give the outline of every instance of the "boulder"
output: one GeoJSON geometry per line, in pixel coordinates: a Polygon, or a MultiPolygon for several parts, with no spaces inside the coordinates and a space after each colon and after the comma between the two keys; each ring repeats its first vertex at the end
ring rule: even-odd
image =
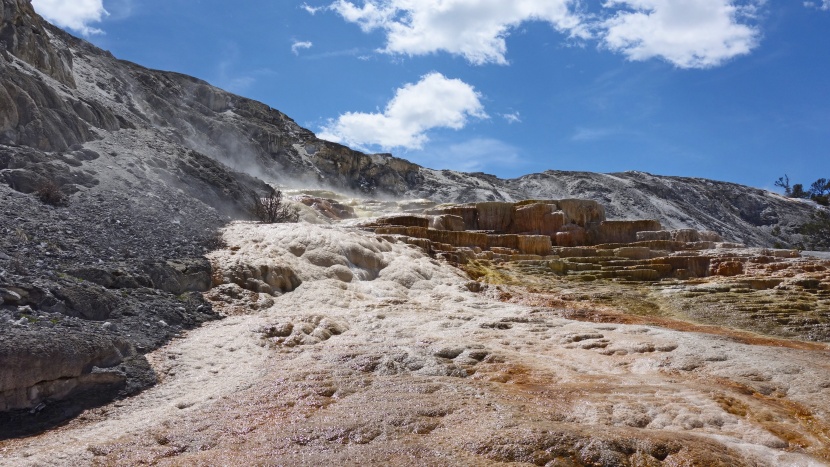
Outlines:
{"type": "Polygon", "coordinates": [[[65,302],[67,308],[66,312],[68,315],[78,317],[83,319],[101,321],[108,319],[112,312],[118,305],[119,301],[114,295],[105,289],[97,285],[82,283],[77,285],[65,286],[53,292],[57,297],[65,302]]]}
{"type": "Polygon", "coordinates": [[[187,292],[203,292],[210,289],[212,282],[212,271],[210,263],[205,258],[182,258],[170,261],[155,263],[146,263],[143,268],[154,288],[178,295],[187,292]]]}

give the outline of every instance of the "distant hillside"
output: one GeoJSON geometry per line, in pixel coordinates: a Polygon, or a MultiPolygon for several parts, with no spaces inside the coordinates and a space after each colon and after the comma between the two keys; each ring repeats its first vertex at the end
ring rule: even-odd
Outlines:
{"type": "MultiPolygon", "coordinates": [[[[284,114],[264,104],[225,92],[203,81],[181,74],[151,70],[122,60],[48,24],[37,17],[27,0],[3,0],[2,50],[0,88],[0,144],[23,146],[49,155],[64,152],[76,146],[119,153],[123,164],[130,158],[138,179],[177,179],[183,189],[211,205],[235,204],[242,192],[229,194],[219,181],[229,178],[242,179],[232,171],[291,186],[322,187],[356,192],[371,196],[423,197],[445,202],[539,198],[590,198],[606,204],[610,218],[655,218],[671,229],[684,227],[718,231],[726,238],[759,246],[792,245],[800,241],[796,229],[808,218],[813,206],[754,188],[702,179],[657,176],[638,172],[611,174],[552,171],[506,180],[485,174],[432,170],[389,155],[361,153],[337,144],[323,141],[284,114]],[[197,177],[212,188],[194,190],[187,158],[205,156],[218,162],[215,177],[197,177]]],[[[9,185],[21,187],[26,174],[7,172],[16,169],[0,166],[9,185]]],[[[114,178],[105,168],[96,170],[98,178],[114,178]]],[[[65,164],[54,156],[48,156],[55,168],[65,164]]],[[[46,170],[31,164],[22,170],[46,170]]]]}

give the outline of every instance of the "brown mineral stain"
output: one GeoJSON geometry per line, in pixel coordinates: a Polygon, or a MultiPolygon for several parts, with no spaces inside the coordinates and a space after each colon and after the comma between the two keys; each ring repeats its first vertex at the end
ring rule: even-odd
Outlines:
{"type": "Polygon", "coordinates": [[[724,378],[709,378],[716,383],[734,394],[717,393],[712,397],[726,412],[747,419],[788,443],[787,450],[792,451],[802,449],[821,458],[830,459],[830,425],[818,419],[805,406],[784,397],[775,397],[763,395],[746,385],[724,378]]]}

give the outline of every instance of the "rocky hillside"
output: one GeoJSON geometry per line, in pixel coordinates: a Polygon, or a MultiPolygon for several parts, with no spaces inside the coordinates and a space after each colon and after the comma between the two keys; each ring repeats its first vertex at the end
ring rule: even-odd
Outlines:
{"type": "MultiPolygon", "coordinates": [[[[57,153],[78,145],[101,147],[138,158],[134,170],[166,171],[152,154],[195,151],[236,170],[277,183],[325,187],[371,195],[429,198],[441,202],[516,200],[528,198],[588,198],[606,204],[610,218],[655,218],[669,228],[691,228],[717,231],[726,238],[756,246],[793,245],[798,243],[797,229],[814,207],[758,189],[708,180],[657,176],[636,172],[614,174],[550,171],[507,180],[484,174],[433,170],[384,154],[367,155],[333,143],[322,141],[280,112],[261,103],[222,91],[203,81],[180,74],[151,70],[120,60],[82,40],[73,37],[40,20],[27,0],[3,0],[2,55],[3,78],[0,84],[0,143],[57,153]],[[146,148],[147,159],[140,157],[146,148]]],[[[31,186],[18,179],[27,175],[3,173],[7,182],[31,191],[31,186]]]]}

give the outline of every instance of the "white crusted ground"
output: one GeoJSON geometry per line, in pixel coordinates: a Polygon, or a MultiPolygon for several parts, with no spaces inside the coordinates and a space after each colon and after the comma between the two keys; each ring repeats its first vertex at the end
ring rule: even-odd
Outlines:
{"type": "Polygon", "coordinates": [[[311,224],[261,225],[238,223],[226,229],[228,248],[212,255],[224,278],[254,288],[268,284],[275,296],[250,293],[235,285],[225,285],[211,295],[232,312],[247,311],[194,331],[151,355],[163,382],[141,395],[92,412],[62,428],[34,438],[0,443],[0,465],[128,464],[138,462],[183,465],[286,465],[357,464],[490,465],[501,461],[522,465],[708,465],[826,465],[830,416],[830,355],[826,349],[807,350],[739,344],[722,337],[673,331],[654,327],[584,323],[557,318],[550,310],[506,304],[493,298],[494,291],[470,292],[469,280],[456,269],[428,257],[412,246],[390,243],[363,232],[311,224]]]}

